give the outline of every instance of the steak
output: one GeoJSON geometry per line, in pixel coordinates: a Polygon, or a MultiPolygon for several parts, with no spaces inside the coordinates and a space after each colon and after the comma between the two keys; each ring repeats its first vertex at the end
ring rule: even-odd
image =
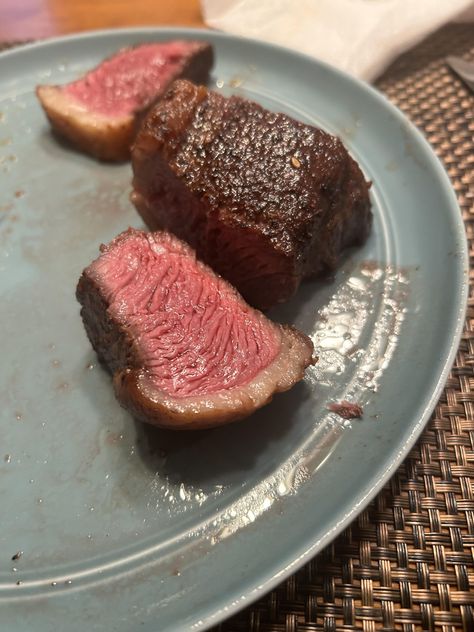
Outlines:
{"type": "Polygon", "coordinates": [[[234,285],[249,303],[263,310],[286,300],[294,294],[303,278],[326,275],[334,270],[344,248],[363,243],[369,233],[372,219],[369,196],[369,184],[339,139],[315,127],[298,122],[283,114],[271,112],[248,100],[235,96],[229,98],[182,80],[175,82],[167,93],[146,117],[132,148],[133,186],[132,200],[145,222],[152,230],[167,229],[193,246],[199,257],[234,285]]]}
{"type": "Polygon", "coordinates": [[[195,253],[188,245],[166,232],[147,233],[130,228],[101,249],[101,255],[83,272],[77,287],[77,297],[82,306],[81,315],[89,338],[99,358],[112,374],[117,397],[121,404],[140,420],[164,427],[179,429],[191,429],[217,426],[246,416],[270,401],[274,393],[287,390],[303,377],[305,369],[312,361],[313,346],[309,338],[292,327],[274,324],[260,312],[248,306],[232,286],[197,259],[195,253]]]}
{"type": "Polygon", "coordinates": [[[36,88],[37,95],[54,130],[82,150],[100,159],[113,161],[129,159],[131,145],[138,125],[144,114],[163,94],[172,82],[179,77],[189,78],[198,83],[206,82],[213,63],[213,49],[208,43],[195,41],[170,41],[163,43],[149,43],[123,49],[103,62],[80,79],[63,86],[41,85],[36,88]]]}

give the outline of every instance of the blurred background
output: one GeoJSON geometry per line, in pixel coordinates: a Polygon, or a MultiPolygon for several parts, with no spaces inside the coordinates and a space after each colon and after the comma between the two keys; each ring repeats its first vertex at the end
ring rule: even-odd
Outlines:
{"type": "Polygon", "coordinates": [[[211,27],[230,33],[283,45],[327,62],[360,78],[371,81],[378,77],[393,59],[447,22],[472,20],[474,16],[474,0],[418,0],[410,3],[403,0],[288,0],[0,0],[0,43],[39,39],[86,30],[141,26],[166,26],[211,27]]]}
{"type": "Polygon", "coordinates": [[[8,40],[33,39],[91,29],[126,26],[165,25],[205,26],[202,20],[199,0],[175,0],[169,1],[155,0],[0,0],[0,40],[8,40]]]}

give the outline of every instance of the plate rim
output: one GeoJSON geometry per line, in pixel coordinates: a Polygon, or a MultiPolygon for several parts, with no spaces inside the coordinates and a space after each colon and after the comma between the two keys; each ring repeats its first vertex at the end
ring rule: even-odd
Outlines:
{"type": "MultiPolygon", "coordinates": [[[[452,315],[457,314],[449,353],[445,357],[436,382],[431,388],[428,402],[420,418],[410,425],[411,433],[408,439],[393,456],[383,475],[367,493],[358,495],[342,520],[329,532],[324,533],[317,542],[306,542],[292,550],[290,564],[280,564],[283,568],[276,574],[265,573],[265,579],[259,581],[254,577],[247,582],[244,594],[226,595],[225,599],[215,600],[212,608],[207,608],[207,615],[200,621],[199,628],[204,630],[223,621],[252,603],[293,574],[339,535],[371,501],[400,466],[422,433],[441,395],[454,362],[463,331],[466,316],[469,287],[469,258],[467,238],[461,209],[447,171],[424,135],[408,117],[384,95],[371,85],[326,62],[281,45],[214,30],[184,26],[162,26],[161,25],[96,29],[50,37],[29,43],[24,43],[0,52],[0,61],[59,44],[92,40],[114,36],[166,35],[202,39],[209,37],[223,41],[234,41],[248,43],[300,59],[320,67],[369,94],[416,138],[447,197],[446,216],[453,220],[454,233],[459,248],[454,267],[456,271],[456,293],[458,301],[452,315]],[[302,549],[302,554],[296,554],[302,549]],[[220,605],[225,603],[225,609],[220,605]]],[[[188,624],[187,629],[195,629],[195,625],[188,624]]],[[[183,630],[174,625],[171,630],[183,630]]]]}

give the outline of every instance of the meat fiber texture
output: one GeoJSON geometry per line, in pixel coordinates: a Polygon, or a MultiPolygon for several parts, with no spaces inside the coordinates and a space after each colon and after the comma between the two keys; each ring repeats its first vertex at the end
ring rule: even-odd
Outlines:
{"type": "Polygon", "coordinates": [[[249,303],[263,310],[292,297],[303,278],[326,275],[333,272],[345,247],[362,244],[369,234],[372,220],[369,196],[369,184],[339,139],[315,127],[298,122],[283,114],[271,112],[257,104],[236,96],[226,98],[220,94],[184,81],[176,81],[145,119],[132,149],[132,162],[134,174],[132,200],[145,222],[152,230],[163,229],[171,231],[194,247],[199,257],[234,285],[249,303]]]}
{"type": "Polygon", "coordinates": [[[274,324],[260,312],[248,306],[234,288],[196,258],[195,253],[188,245],[166,232],[147,233],[129,228],[101,250],[101,255],[83,272],[77,287],[77,297],[82,306],[81,313],[88,336],[101,361],[112,373],[116,395],[120,403],[140,420],[172,429],[194,429],[217,426],[245,417],[271,400],[274,393],[287,390],[303,377],[305,369],[312,361],[313,346],[309,338],[292,327],[274,324]]]}
{"type": "Polygon", "coordinates": [[[213,49],[208,43],[196,41],[170,41],[162,43],[148,43],[123,49],[74,82],[63,86],[41,85],[36,88],[37,95],[54,130],[80,149],[102,160],[111,161],[125,160],[129,158],[131,144],[144,114],[163,94],[173,81],[179,77],[187,78],[197,83],[206,83],[213,61],[213,49]]]}

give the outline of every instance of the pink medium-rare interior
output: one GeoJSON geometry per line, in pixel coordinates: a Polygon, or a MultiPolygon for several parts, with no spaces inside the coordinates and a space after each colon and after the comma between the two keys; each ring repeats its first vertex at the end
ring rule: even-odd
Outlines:
{"type": "Polygon", "coordinates": [[[116,239],[91,266],[89,271],[98,284],[109,306],[109,314],[126,328],[137,343],[138,353],[154,384],[168,395],[181,397],[214,393],[246,384],[275,359],[280,347],[280,331],[261,314],[251,309],[231,286],[196,259],[193,251],[186,245],[167,233],[144,233],[132,231],[116,239]]]}
{"type": "Polygon", "coordinates": [[[183,58],[195,47],[194,43],[178,41],[163,43],[147,44],[123,50],[103,62],[80,79],[65,86],[63,90],[93,112],[113,117],[128,115],[148,105],[159,91],[171,81],[183,62],[183,58]]]}

